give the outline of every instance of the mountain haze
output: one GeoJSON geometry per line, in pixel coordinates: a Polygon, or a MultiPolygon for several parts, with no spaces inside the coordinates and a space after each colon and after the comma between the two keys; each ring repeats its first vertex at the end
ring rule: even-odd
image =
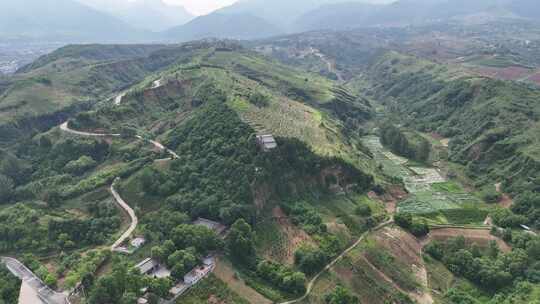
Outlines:
{"type": "Polygon", "coordinates": [[[50,39],[74,41],[119,41],[134,40],[142,38],[144,33],[133,28],[121,21],[87,6],[71,0],[9,0],[0,2],[0,35],[4,37],[25,37],[43,39],[50,39]]]}
{"type": "Polygon", "coordinates": [[[105,12],[115,17],[136,28],[155,31],[161,31],[172,27],[181,25],[186,23],[194,18],[184,7],[175,5],[169,5],[160,0],[139,0],[135,1],[113,0],[106,1],[86,0],[77,0],[98,10],[105,12]]]}
{"type": "Polygon", "coordinates": [[[221,38],[244,39],[249,39],[262,38],[280,34],[281,32],[276,26],[259,17],[245,13],[232,14],[212,13],[212,14],[196,18],[190,22],[182,26],[176,27],[169,30],[164,33],[164,37],[168,40],[173,41],[185,41],[206,38],[221,38]]]}

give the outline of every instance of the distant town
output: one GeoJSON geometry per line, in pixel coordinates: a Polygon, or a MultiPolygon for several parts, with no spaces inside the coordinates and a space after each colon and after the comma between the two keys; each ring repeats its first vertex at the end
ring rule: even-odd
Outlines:
{"type": "Polygon", "coordinates": [[[48,43],[42,42],[37,43],[30,42],[26,43],[22,43],[0,40],[0,75],[7,75],[15,73],[20,67],[30,63],[39,57],[55,50],[63,45],[62,43],[52,42],[48,43]]]}

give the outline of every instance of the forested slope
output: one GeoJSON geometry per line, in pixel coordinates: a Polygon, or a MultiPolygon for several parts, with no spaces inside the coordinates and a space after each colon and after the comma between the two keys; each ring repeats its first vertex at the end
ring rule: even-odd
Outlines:
{"type": "Polygon", "coordinates": [[[368,92],[373,98],[382,102],[392,114],[400,117],[403,123],[419,131],[436,134],[449,138],[450,160],[461,164],[470,178],[476,181],[477,187],[490,186],[495,181],[502,182],[503,190],[518,197],[519,207],[514,205],[513,210],[526,218],[514,218],[508,225],[526,224],[538,226],[538,213],[537,204],[540,180],[539,172],[540,166],[540,106],[539,102],[540,92],[538,88],[514,82],[496,80],[468,75],[461,70],[394,53],[387,53],[371,66],[369,75],[371,86],[368,92]]]}

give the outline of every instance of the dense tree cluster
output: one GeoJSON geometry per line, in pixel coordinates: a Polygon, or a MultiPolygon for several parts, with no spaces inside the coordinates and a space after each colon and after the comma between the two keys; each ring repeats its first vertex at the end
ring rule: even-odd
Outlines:
{"type": "Polygon", "coordinates": [[[338,285],[334,290],[326,295],[324,299],[326,304],[358,304],[359,300],[356,296],[352,295],[350,291],[344,287],[340,285],[338,285]]]}
{"type": "Polygon", "coordinates": [[[257,267],[257,274],[262,278],[267,281],[271,283],[278,288],[284,291],[292,293],[299,294],[305,292],[305,287],[306,279],[305,275],[301,272],[296,272],[292,270],[281,264],[266,260],[259,263],[257,267]]]}
{"type": "Polygon", "coordinates": [[[169,136],[166,144],[175,149],[180,158],[171,162],[170,170],[159,170],[152,168],[145,168],[139,176],[143,188],[146,193],[163,197],[167,197],[166,201],[170,209],[187,213],[191,218],[202,217],[217,219],[228,224],[234,223],[237,219],[242,218],[252,221],[254,213],[252,191],[252,186],[257,182],[267,182],[271,187],[272,193],[283,197],[300,196],[313,191],[324,191],[327,187],[322,178],[318,178],[324,168],[338,167],[342,173],[339,181],[342,186],[357,185],[357,190],[362,191],[371,187],[373,182],[373,177],[362,172],[340,159],[320,157],[314,153],[302,142],[296,139],[278,138],[278,148],[270,153],[260,153],[253,136],[254,131],[240,120],[237,114],[224,104],[216,102],[208,102],[200,107],[192,119],[174,129],[169,136]]]}
{"type": "Polygon", "coordinates": [[[173,161],[169,171],[145,171],[142,177],[143,186],[146,191],[164,196],[172,196],[166,201],[173,209],[186,212],[192,217],[200,216],[209,218],[220,219],[227,223],[232,223],[240,217],[251,218],[252,210],[252,194],[250,186],[255,177],[254,159],[257,153],[257,148],[251,136],[252,130],[240,121],[236,113],[219,103],[212,103],[202,108],[195,117],[171,132],[167,145],[175,149],[181,158],[173,161]]]}
{"type": "Polygon", "coordinates": [[[324,252],[320,249],[313,246],[307,245],[303,245],[295,251],[294,258],[295,256],[295,264],[305,273],[309,275],[314,274],[323,268],[329,260],[329,256],[324,252]]]}
{"type": "Polygon", "coordinates": [[[148,292],[152,294],[155,302],[157,296],[162,297],[166,297],[170,288],[172,287],[173,283],[170,279],[159,279],[141,275],[136,268],[131,267],[127,262],[116,259],[113,262],[113,268],[111,273],[100,277],[95,283],[89,294],[88,302],[92,304],[112,303],[125,304],[131,304],[136,302],[138,297],[142,295],[142,288],[149,287],[148,292]]]}
{"type": "Polygon", "coordinates": [[[447,267],[451,271],[457,275],[465,277],[486,289],[496,291],[513,284],[515,280],[526,278],[534,282],[538,282],[538,260],[540,257],[540,242],[536,241],[529,241],[521,247],[515,247],[511,252],[505,253],[501,253],[495,241],[491,242],[488,250],[484,252],[476,246],[467,246],[464,237],[458,237],[445,243],[433,242],[426,246],[425,251],[436,259],[442,261],[447,267]]]}
{"type": "Polygon", "coordinates": [[[79,159],[68,162],[64,167],[64,171],[71,174],[76,175],[80,175],[97,165],[97,162],[90,157],[85,155],[84,155],[79,158],[79,159]]]}
{"type": "Polygon", "coordinates": [[[422,162],[428,161],[431,149],[431,145],[428,140],[423,138],[417,134],[413,134],[410,132],[406,132],[391,124],[387,123],[381,127],[381,142],[388,147],[394,152],[405,157],[422,162]]]}
{"type": "Polygon", "coordinates": [[[293,223],[302,227],[302,229],[311,234],[323,233],[326,232],[326,226],[323,222],[321,214],[312,206],[304,201],[299,202],[289,203],[282,203],[282,208],[291,218],[293,223]]]}
{"type": "Polygon", "coordinates": [[[21,281],[9,272],[6,267],[2,264],[0,264],[0,304],[9,304],[18,302],[19,293],[21,281]]]}
{"type": "Polygon", "coordinates": [[[104,243],[110,235],[114,234],[120,227],[121,223],[121,219],[116,208],[112,202],[104,201],[106,202],[93,202],[88,205],[88,210],[91,217],[87,219],[81,219],[75,218],[58,220],[53,218],[48,224],[48,229],[49,239],[53,241],[56,240],[60,248],[65,249],[71,249],[76,246],[87,245],[95,245],[104,243]]]}
{"type": "Polygon", "coordinates": [[[162,208],[158,210],[146,213],[141,220],[141,229],[144,233],[146,238],[150,241],[155,240],[162,241],[168,240],[173,229],[182,224],[188,224],[191,219],[187,214],[166,208],[162,208]]]}
{"type": "Polygon", "coordinates": [[[171,230],[168,235],[169,239],[163,242],[162,245],[153,247],[151,251],[152,257],[168,266],[171,269],[173,277],[179,280],[196,266],[200,263],[201,259],[213,251],[219,250],[224,247],[223,241],[211,230],[207,227],[187,224],[181,224],[171,230]]]}
{"type": "Polygon", "coordinates": [[[258,107],[264,107],[268,106],[270,101],[270,97],[259,92],[256,92],[249,94],[248,101],[254,105],[258,107]]]}
{"type": "Polygon", "coordinates": [[[54,247],[48,240],[47,232],[42,225],[40,225],[39,220],[42,214],[38,211],[31,208],[23,204],[18,204],[0,211],[0,251],[24,250],[41,251],[45,251],[54,247]]]}
{"type": "Polygon", "coordinates": [[[264,169],[260,171],[259,178],[263,179],[273,186],[277,195],[281,196],[282,200],[289,200],[293,199],[300,200],[315,192],[327,192],[329,186],[321,176],[322,169],[332,168],[340,172],[337,182],[343,188],[347,187],[359,192],[365,191],[373,186],[373,177],[359,170],[349,163],[338,157],[322,157],[316,154],[303,142],[295,138],[277,138],[278,144],[278,148],[271,153],[267,153],[259,156],[257,166],[264,169]]]}
{"type": "Polygon", "coordinates": [[[514,203],[510,209],[516,214],[523,216],[524,223],[536,229],[540,229],[540,191],[534,192],[530,191],[526,191],[518,195],[514,201],[514,203]]]}
{"type": "Polygon", "coordinates": [[[429,232],[429,227],[425,221],[415,220],[410,213],[398,213],[394,216],[394,220],[397,225],[407,230],[417,237],[426,236],[429,232]]]}
{"type": "Polygon", "coordinates": [[[227,238],[227,247],[228,251],[234,260],[242,265],[249,267],[254,267],[256,263],[256,253],[254,239],[254,234],[251,227],[245,220],[239,219],[232,225],[227,238]]]}
{"type": "Polygon", "coordinates": [[[494,224],[500,227],[507,228],[519,228],[523,224],[527,223],[527,219],[525,216],[513,213],[510,209],[498,208],[491,212],[490,214],[493,220],[494,224]]]}

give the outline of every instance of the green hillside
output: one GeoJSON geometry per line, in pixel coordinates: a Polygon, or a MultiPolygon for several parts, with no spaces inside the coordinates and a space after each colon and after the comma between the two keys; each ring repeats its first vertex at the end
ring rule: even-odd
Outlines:
{"type": "MultiPolygon", "coordinates": [[[[168,291],[205,262],[214,272],[177,299],[175,303],[248,303],[383,304],[535,304],[539,293],[540,243],[533,230],[540,228],[539,89],[522,83],[482,78],[460,64],[440,63],[405,54],[406,36],[396,44],[389,43],[401,33],[378,28],[373,35],[363,31],[311,33],[261,42],[254,50],[232,41],[207,40],[177,45],[136,46],[108,45],[67,46],[0,80],[0,256],[15,256],[48,285],[67,294],[77,286],[85,288],[70,299],[74,304],[133,303],[142,295],[152,302],[173,297],[168,291]],[[148,275],[141,274],[134,266],[150,257],[162,270],[148,275]],[[272,135],[276,142],[260,143],[260,135],[272,135]],[[145,238],[140,248],[130,241],[145,238]]],[[[404,30],[416,38],[418,31],[404,30]]],[[[11,287],[4,292],[13,298],[11,287]]]]}
{"type": "Polygon", "coordinates": [[[374,84],[370,89],[375,99],[380,101],[406,124],[422,132],[434,132],[444,137],[450,138],[450,159],[464,166],[469,176],[474,177],[481,185],[493,181],[501,181],[508,192],[517,193],[527,190],[533,190],[530,182],[538,178],[538,170],[540,163],[539,119],[540,109],[537,101],[540,96],[540,90],[521,84],[467,76],[457,71],[450,70],[446,67],[394,53],[390,53],[381,57],[370,69],[370,82],[374,84]]]}
{"type": "Polygon", "coordinates": [[[6,81],[0,94],[0,127],[2,131],[0,137],[1,142],[9,141],[37,130],[44,131],[53,126],[59,124],[73,113],[86,109],[99,102],[109,99],[124,89],[141,81],[145,76],[164,68],[189,54],[188,47],[138,46],[131,45],[117,46],[91,46],[69,46],[58,50],[37,60],[6,81]]]}
{"type": "MultiPolygon", "coordinates": [[[[41,109],[32,104],[20,106],[36,112],[26,114],[39,121],[49,113],[82,104],[77,98],[89,98],[85,108],[74,109],[66,127],[79,131],[121,135],[105,137],[80,136],[57,127],[36,134],[19,130],[29,139],[13,136],[17,140],[6,146],[0,172],[2,203],[0,253],[26,257],[25,261],[47,284],[63,289],[72,288],[83,278],[105,267],[104,274],[87,286],[89,303],[117,302],[122,295],[105,292],[112,276],[125,292],[139,294],[133,287],[148,281],[142,276],[126,277],[116,275],[150,254],[173,270],[173,278],[180,278],[210,252],[224,252],[236,271],[259,296],[275,300],[294,298],[304,290],[306,278],[313,275],[311,268],[291,259],[297,250],[309,255],[315,250],[321,259],[315,269],[342,251],[371,226],[385,219],[384,209],[365,195],[382,177],[360,140],[364,125],[372,116],[370,103],[331,81],[278,63],[234,44],[201,42],[153,50],[128,51],[117,47],[69,47],[40,60],[13,78],[14,83],[38,76],[53,79],[49,86],[39,86],[41,98],[47,102],[41,109]],[[133,256],[120,257],[105,250],[129,225],[129,221],[117,207],[108,190],[117,176],[122,179],[114,185],[121,196],[136,212],[140,222],[133,234],[143,236],[150,242],[133,256]],[[248,251],[234,252],[231,237],[222,242],[211,230],[190,224],[197,217],[210,218],[232,227],[252,226],[253,255],[244,256],[248,251]],[[312,240],[307,250],[285,233],[262,231],[255,227],[276,221],[276,212],[295,219],[296,230],[312,240]],[[274,134],[279,147],[267,153],[262,152],[256,141],[256,134],[274,134]],[[53,92],[60,87],[72,97],[57,104],[43,92],[53,92]],[[286,265],[273,269],[279,259],[267,254],[272,250],[279,252],[289,251],[286,265]],[[284,247],[266,248],[261,240],[283,237],[284,247]],[[159,141],[179,157],[173,157],[145,140],[159,141]],[[126,94],[118,104],[113,101],[114,94],[125,90],[126,94]],[[274,280],[271,271],[278,271],[288,283],[274,280]],[[351,214],[361,208],[363,214],[351,214]]],[[[5,102],[19,100],[18,96],[35,93],[35,87],[10,86],[5,93],[5,102]]],[[[221,286],[222,297],[234,298],[237,291],[221,286]]],[[[185,296],[192,301],[205,293],[195,291],[185,296]]],[[[51,120],[69,117],[67,112],[51,120]]],[[[171,284],[158,280],[150,284],[171,284]]]]}

